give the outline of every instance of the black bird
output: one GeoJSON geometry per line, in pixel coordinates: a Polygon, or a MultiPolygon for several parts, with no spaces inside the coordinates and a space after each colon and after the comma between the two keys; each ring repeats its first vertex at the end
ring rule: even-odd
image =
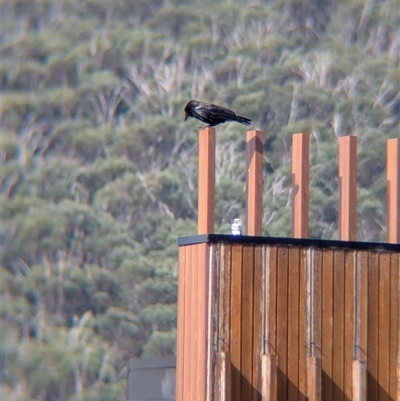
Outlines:
{"type": "Polygon", "coordinates": [[[244,117],[238,116],[232,111],[223,107],[216,105],[202,102],[194,100],[190,100],[185,107],[185,122],[189,116],[190,117],[197,119],[207,124],[211,127],[213,127],[219,124],[224,123],[227,121],[235,121],[245,125],[250,126],[251,124],[251,120],[244,117]]]}

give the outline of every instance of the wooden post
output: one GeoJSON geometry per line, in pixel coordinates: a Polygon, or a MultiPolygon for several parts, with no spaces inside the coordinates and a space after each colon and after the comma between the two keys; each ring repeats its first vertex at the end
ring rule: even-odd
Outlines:
{"type": "Polygon", "coordinates": [[[198,234],[214,233],[215,207],[215,128],[207,127],[199,131],[199,149],[198,194],[198,234]]]}
{"type": "Polygon", "coordinates": [[[309,357],[307,360],[307,391],[308,401],[322,401],[321,382],[322,369],[321,358],[313,357],[309,357]]]}
{"type": "Polygon", "coordinates": [[[357,228],[356,217],[357,193],[357,136],[347,136],[339,138],[339,195],[340,199],[339,216],[339,239],[346,241],[355,241],[356,239],[357,228]]]}
{"type": "Polygon", "coordinates": [[[304,133],[293,134],[292,141],[292,224],[292,234],[294,238],[308,238],[308,225],[309,203],[309,134],[304,133]]]}
{"type": "Polygon", "coordinates": [[[352,368],[353,384],[352,382],[353,392],[352,401],[367,401],[367,375],[366,362],[364,361],[354,360],[352,368]]]}
{"type": "Polygon", "coordinates": [[[396,401],[400,401],[400,362],[398,362],[397,365],[396,374],[397,380],[396,397],[396,401]]]}
{"type": "Polygon", "coordinates": [[[263,132],[256,130],[254,131],[248,131],[246,137],[246,163],[247,167],[246,186],[247,197],[246,210],[246,221],[247,235],[261,236],[262,230],[262,197],[263,175],[262,167],[263,163],[263,132]]]}
{"type": "Polygon", "coordinates": [[[217,397],[217,401],[231,401],[231,362],[230,353],[226,352],[219,352],[216,356],[216,366],[217,378],[216,382],[217,386],[216,393],[217,397]]]}
{"type": "Polygon", "coordinates": [[[269,354],[263,354],[261,360],[261,375],[262,401],[276,401],[277,397],[277,383],[276,378],[277,380],[276,356],[269,354]]]}
{"type": "Polygon", "coordinates": [[[390,243],[400,243],[400,138],[396,138],[387,140],[387,219],[388,241],[390,243]]]}

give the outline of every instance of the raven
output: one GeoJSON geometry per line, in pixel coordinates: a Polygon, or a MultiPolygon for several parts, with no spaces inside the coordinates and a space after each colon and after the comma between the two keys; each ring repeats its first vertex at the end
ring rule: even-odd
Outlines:
{"type": "Polygon", "coordinates": [[[202,102],[194,100],[190,100],[185,107],[185,122],[189,116],[190,117],[197,119],[207,124],[211,127],[213,127],[219,124],[224,123],[227,121],[235,121],[245,125],[251,126],[251,120],[244,117],[238,116],[232,111],[223,107],[216,105],[202,102]]]}

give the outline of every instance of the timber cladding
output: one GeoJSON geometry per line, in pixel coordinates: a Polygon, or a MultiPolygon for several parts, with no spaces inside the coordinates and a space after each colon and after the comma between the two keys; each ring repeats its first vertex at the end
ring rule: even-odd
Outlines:
{"type": "Polygon", "coordinates": [[[366,249],[355,245],[349,248],[333,246],[293,243],[253,243],[236,240],[190,243],[179,246],[178,339],[176,401],[207,400],[233,401],[280,400],[322,400],[326,401],[371,400],[398,400],[400,393],[399,377],[400,355],[399,343],[400,287],[400,246],[366,249]]]}

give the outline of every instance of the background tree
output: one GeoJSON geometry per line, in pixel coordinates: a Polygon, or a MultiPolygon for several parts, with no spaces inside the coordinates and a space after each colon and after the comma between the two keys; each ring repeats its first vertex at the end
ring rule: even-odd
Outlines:
{"type": "MultiPolygon", "coordinates": [[[[344,135],[358,135],[358,240],[384,241],[386,216],[385,141],[399,135],[400,105],[400,14],[397,0],[368,1],[270,0],[235,1],[125,0],[3,0],[0,5],[2,15],[1,124],[2,129],[1,216],[2,275],[0,282],[2,304],[1,315],[2,338],[0,363],[3,395],[8,400],[122,400],[125,396],[126,361],[132,356],[170,355],[175,353],[177,285],[177,237],[196,233],[197,212],[197,121],[183,122],[183,106],[192,98],[224,105],[252,119],[255,127],[264,131],[264,166],[263,235],[290,236],[291,137],[294,132],[311,132],[310,236],[314,238],[338,238],[337,139],[344,135]]],[[[245,136],[241,126],[229,125],[218,127],[216,185],[216,231],[227,234],[231,219],[245,216],[245,136]]]]}

